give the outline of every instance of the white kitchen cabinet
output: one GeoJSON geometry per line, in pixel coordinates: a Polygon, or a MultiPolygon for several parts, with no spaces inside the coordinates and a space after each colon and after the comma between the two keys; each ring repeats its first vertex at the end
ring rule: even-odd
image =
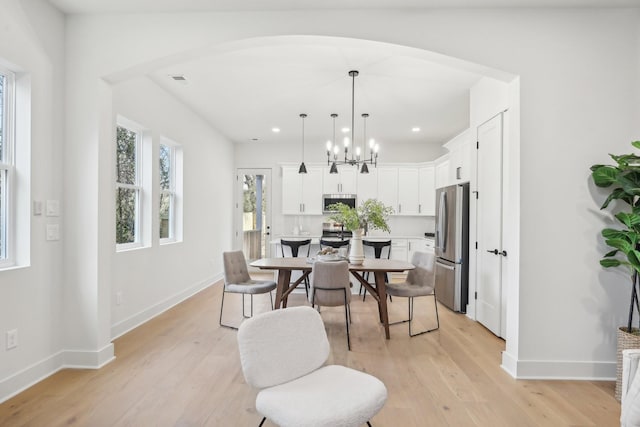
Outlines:
{"type": "Polygon", "coordinates": [[[413,239],[408,239],[407,256],[407,261],[411,262],[412,259],[415,252],[425,252],[434,253],[434,240],[430,239],[420,238],[413,239]]]}
{"type": "Polygon", "coordinates": [[[449,160],[448,181],[449,185],[454,184],[468,182],[470,178],[471,154],[472,140],[470,129],[460,134],[444,145],[449,151],[449,160]]]}
{"type": "Polygon", "coordinates": [[[400,215],[418,215],[420,208],[419,193],[420,195],[420,183],[419,169],[416,167],[400,167],[397,171],[397,180],[398,184],[397,191],[398,204],[395,212],[400,215]]]}
{"type": "Polygon", "coordinates": [[[377,182],[378,184],[377,199],[384,204],[393,208],[395,213],[398,213],[398,167],[380,167],[378,170],[378,177],[377,182]]]}
{"type": "Polygon", "coordinates": [[[419,199],[418,214],[426,216],[435,216],[435,190],[436,186],[435,177],[435,166],[426,166],[419,169],[419,199]]]}
{"type": "Polygon", "coordinates": [[[450,185],[449,172],[449,154],[442,156],[435,161],[435,188],[441,188],[450,185]]]}
{"type": "MultiPolygon", "coordinates": [[[[408,240],[405,238],[392,238],[392,243],[391,248],[390,259],[403,261],[406,262],[408,258],[408,240]]],[[[396,273],[389,273],[391,278],[398,279],[404,278],[406,276],[406,272],[398,272],[396,273]]]]}
{"type": "Polygon", "coordinates": [[[323,194],[356,194],[356,182],[358,173],[358,169],[354,166],[345,165],[338,167],[338,174],[330,174],[330,167],[323,168],[323,194]]]}
{"type": "Polygon", "coordinates": [[[307,174],[298,174],[298,167],[290,166],[283,166],[282,171],[282,214],[286,214],[322,215],[322,167],[311,167],[307,166],[307,174]]]}
{"type": "Polygon", "coordinates": [[[356,177],[357,185],[357,203],[358,205],[365,201],[369,199],[378,199],[378,168],[370,167],[368,174],[357,173],[357,179],[356,177]]]}

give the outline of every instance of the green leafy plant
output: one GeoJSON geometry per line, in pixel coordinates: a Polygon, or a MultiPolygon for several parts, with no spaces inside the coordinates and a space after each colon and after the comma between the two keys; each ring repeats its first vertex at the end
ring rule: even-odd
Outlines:
{"type": "MultiPolygon", "coordinates": [[[[618,229],[608,228],[603,229],[601,233],[606,244],[613,249],[606,253],[600,261],[601,265],[606,268],[623,266],[629,269],[631,275],[632,291],[627,328],[627,332],[632,332],[632,323],[634,311],[634,306],[640,313],[640,305],[638,301],[638,282],[640,267],[640,156],[634,154],[616,155],[610,154],[616,165],[606,165],[596,164],[591,167],[592,176],[595,186],[612,189],[600,209],[606,209],[615,200],[623,203],[616,206],[620,211],[614,215],[622,227],[618,229]]],[[[640,141],[634,141],[631,145],[640,150],[640,141]]]]}
{"type": "Polygon", "coordinates": [[[378,229],[383,231],[390,232],[388,224],[388,216],[394,213],[393,208],[386,206],[380,201],[373,199],[368,199],[359,206],[354,208],[342,203],[333,204],[329,206],[329,209],[337,212],[328,217],[334,221],[343,224],[344,228],[352,231],[360,229],[364,229],[365,231],[378,229]]]}

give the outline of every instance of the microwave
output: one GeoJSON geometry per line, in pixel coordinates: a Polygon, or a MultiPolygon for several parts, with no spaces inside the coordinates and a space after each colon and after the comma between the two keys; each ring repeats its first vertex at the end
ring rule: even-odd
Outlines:
{"type": "Polygon", "coordinates": [[[330,214],[336,211],[329,210],[329,206],[333,204],[342,203],[354,208],[356,207],[356,194],[324,194],[322,198],[323,214],[330,214]]]}

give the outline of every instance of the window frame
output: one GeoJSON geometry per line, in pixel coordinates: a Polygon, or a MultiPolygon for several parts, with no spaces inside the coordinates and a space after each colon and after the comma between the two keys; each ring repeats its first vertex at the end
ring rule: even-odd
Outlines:
{"type": "Polygon", "coordinates": [[[0,268],[13,267],[16,263],[16,245],[15,238],[17,224],[15,214],[16,210],[15,187],[16,183],[15,176],[16,172],[15,156],[16,142],[15,138],[16,90],[16,74],[8,69],[0,66],[0,74],[5,78],[2,93],[2,128],[3,133],[2,146],[2,152],[0,152],[0,174],[4,175],[4,179],[0,181],[1,188],[0,193],[0,207],[2,211],[0,217],[0,268]]]}
{"type": "MultiPolygon", "coordinates": [[[[119,189],[135,190],[136,194],[134,229],[134,242],[117,243],[117,222],[114,236],[116,243],[116,251],[123,251],[140,248],[144,246],[143,231],[143,199],[144,195],[143,174],[143,145],[144,131],[142,127],[131,121],[118,116],[115,132],[115,180],[115,194],[116,198],[119,189]],[[123,128],[136,134],[135,153],[135,184],[119,183],[117,173],[117,132],[118,128],[123,128]]],[[[114,206],[114,213],[117,208],[117,203],[114,206]]],[[[117,221],[117,214],[115,220],[117,221]]]]}
{"type": "MultiPolygon", "coordinates": [[[[177,209],[176,205],[177,201],[176,186],[177,144],[165,138],[161,138],[158,153],[158,162],[160,159],[160,152],[162,151],[162,147],[166,147],[170,150],[169,161],[169,189],[163,189],[161,184],[160,175],[160,167],[158,172],[159,182],[159,202],[164,194],[169,196],[169,212],[168,237],[161,237],[160,232],[160,226],[158,229],[159,245],[173,243],[177,241],[176,234],[176,223],[177,209]]],[[[160,215],[161,213],[159,203],[158,204],[158,220],[161,221],[160,215]]]]}

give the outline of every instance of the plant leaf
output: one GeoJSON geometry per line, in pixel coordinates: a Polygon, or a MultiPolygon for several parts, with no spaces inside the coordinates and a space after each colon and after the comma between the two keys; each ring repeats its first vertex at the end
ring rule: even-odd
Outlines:
{"type": "Polygon", "coordinates": [[[605,242],[607,245],[617,249],[628,255],[634,248],[633,247],[626,239],[607,239],[605,242]]]}
{"type": "Polygon", "coordinates": [[[603,187],[608,187],[613,184],[617,182],[617,178],[619,174],[619,169],[612,166],[604,165],[596,168],[592,173],[592,177],[596,186],[603,187]]]}
{"type": "Polygon", "coordinates": [[[636,148],[640,149],[640,141],[635,141],[631,142],[632,146],[636,148]]]}
{"type": "Polygon", "coordinates": [[[601,259],[600,262],[601,265],[606,268],[619,266],[623,264],[623,262],[617,259],[608,258],[606,259],[601,259]]]}
{"type": "Polygon", "coordinates": [[[606,258],[615,256],[618,252],[617,248],[616,250],[611,251],[605,254],[604,257],[606,258]]]}

